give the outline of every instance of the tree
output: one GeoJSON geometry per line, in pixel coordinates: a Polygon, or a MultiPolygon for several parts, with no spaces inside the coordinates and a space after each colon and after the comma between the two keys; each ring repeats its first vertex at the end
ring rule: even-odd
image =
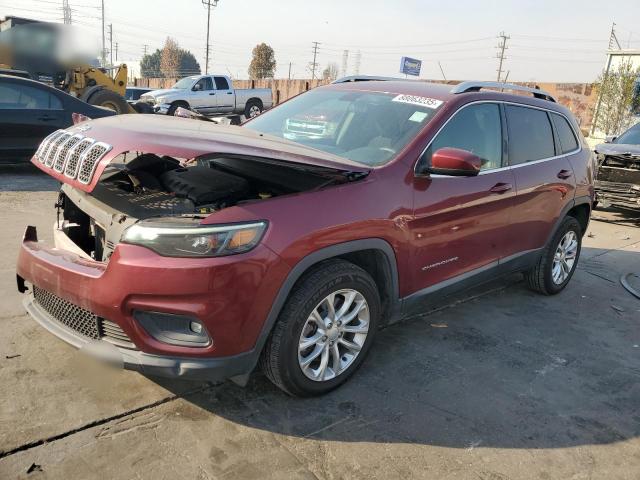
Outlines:
{"type": "Polygon", "coordinates": [[[632,60],[624,60],[615,68],[608,72],[603,71],[596,82],[596,89],[598,97],[594,122],[594,129],[603,132],[607,135],[617,134],[627,129],[632,122],[634,110],[638,109],[640,101],[638,93],[638,83],[640,79],[640,68],[634,68],[632,60]]]}
{"type": "Polygon", "coordinates": [[[162,51],[160,49],[156,49],[155,53],[144,55],[140,61],[141,74],[143,78],[148,78],[161,77],[160,67],[160,63],[162,51]]]}
{"type": "Polygon", "coordinates": [[[251,79],[257,79],[273,77],[276,67],[276,63],[274,51],[270,46],[264,43],[262,43],[255,46],[252,52],[252,60],[249,67],[248,72],[251,79]]]}
{"type": "Polygon", "coordinates": [[[167,37],[162,51],[160,63],[160,70],[164,77],[174,78],[180,76],[180,49],[176,41],[169,37],[167,37]]]}
{"type": "Polygon", "coordinates": [[[322,74],[322,78],[325,80],[334,80],[337,78],[338,74],[338,65],[334,62],[330,62],[323,71],[322,74]]]}
{"type": "Polygon", "coordinates": [[[194,55],[188,50],[180,49],[180,76],[184,76],[201,74],[201,68],[194,55]]]}

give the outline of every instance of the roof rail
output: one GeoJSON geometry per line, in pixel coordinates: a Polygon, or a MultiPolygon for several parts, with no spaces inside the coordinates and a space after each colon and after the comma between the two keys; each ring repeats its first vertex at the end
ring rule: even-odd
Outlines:
{"type": "Polygon", "coordinates": [[[522,86],[510,83],[483,81],[466,81],[458,84],[453,87],[450,92],[456,94],[471,92],[477,92],[484,88],[490,88],[494,89],[518,91],[530,93],[536,98],[556,102],[555,98],[545,91],[540,89],[522,86]]]}
{"type": "Polygon", "coordinates": [[[370,81],[403,81],[406,79],[399,78],[378,76],[362,75],[356,75],[352,76],[348,76],[337,79],[330,83],[334,84],[351,82],[370,81]]]}

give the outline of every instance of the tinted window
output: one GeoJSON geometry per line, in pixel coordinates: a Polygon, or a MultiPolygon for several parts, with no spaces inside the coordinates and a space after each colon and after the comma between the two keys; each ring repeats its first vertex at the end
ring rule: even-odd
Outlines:
{"type": "Polygon", "coordinates": [[[625,144],[640,144],[640,125],[635,125],[637,126],[632,127],[625,132],[616,139],[614,143],[625,144]]]}
{"type": "Polygon", "coordinates": [[[213,90],[213,85],[212,81],[210,77],[205,77],[201,79],[194,85],[200,85],[200,90],[213,90]]]}
{"type": "Polygon", "coordinates": [[[513,165],[552,157],[555,155],[554,140],[551,126],[546,111],[531,108],[507,105],[506,110],[509,140],[509,163],[513,165]]]}
{"type": "Polygon", "coordinates": [[[12,84],[11,83],[0,85],[0,109],[62,109],[61,102],[57,97],[45,90],[26,85],[12,84]]]}
{"type": "Polygon", "coordinates": [[[484,103],[465,107],[453,116],[432,142],[427,154],[427,161],[430,161],[431,154],[441,148],[451,147],[469,151],[480,157],[482,161],[482,170],[498,168],[502,165],[502,139],[501,122],[499,105],[484,103]]]}
{"type": "Polygon", "coordinates": [[[551,114],[560,142],[562,153],[568,153],[574,151],[578,148],[578,142],[573,131],[565,117],[555,114],[551,114]]]}
{"type": "Polygon", "coordinates": [[[215,81],[216,89],[219,90],[227,90],[229,89],[229,85],[225,77],[214,77],[215,81]]]}

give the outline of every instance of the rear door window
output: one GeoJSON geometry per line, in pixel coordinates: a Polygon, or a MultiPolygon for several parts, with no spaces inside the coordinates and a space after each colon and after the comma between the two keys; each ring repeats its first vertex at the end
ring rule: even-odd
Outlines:
{"type": "Polygon", "coordinates": [[[555,156],[554,138],[550,121],[546,111],[521,106],[505,105],[508,129],[509,163],[513,165],[549,158],[555,156]]]}
{"type": "Polygon", "coordinates": [[[559,139],[562,153],[564,154],[575,151],[578,147],[578,142],[573,130],[565,117],[557,114],[551,114],[552,119],[556,129],[559,139]]]}
{"type": "Polygon", "coordinates": [[[62,109],[61,102],[57,97],[45,90],[37,88],[32,86],[7,83],[8,84],[0,85],[0,109],[39,109],[43,110],[56,109],[62,109]]]}
{"type": "Polygon", "coordinates": [[[214,77],[216,88],[218,90],[227,90],[229,89],[229,85],[225,77],[214,77]]]}
{"type": "Polygon", "coordinates": [[[440,148],[451,147],[466,150],[478,156],[482,160],[481,170],[491,170],[502,166],[502,132],[500,110],[498,104],[486,103],[471,105],[463,108],[455,114],[433,140],[426,154],[429,164],[431,155],[440,148]]]}

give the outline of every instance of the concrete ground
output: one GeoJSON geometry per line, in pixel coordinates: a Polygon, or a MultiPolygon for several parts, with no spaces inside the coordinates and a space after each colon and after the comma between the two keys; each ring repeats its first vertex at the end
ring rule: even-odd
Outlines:
{"type": "Polygon", "coordinates": [[[123,479],[233,479],[270,478],[351,479],[394,478],[511,480],[515,479],[640,479],[640,301],[623,289],[618,280],[626,272],[640,273],[640,230],[637,223],[618,213],[596,212],[584,244],[579,269],[567,289],[559,296],[545,297],[529,292],[516,277],[482,288],[482,295],[470,300],[460,296],[449,301],[453,306],[391,327],[379,333],[371,353],[360,372],[339,390],[320,398],[303,400],[288,398],[258,373],[244,390],[232,384],[216,385],[170,382],[90,364],[72,348],[53,337],[23,313],[15,286],[14,261],[24,226],[34,223],[45,240],[50,238],[56,183],[23,167],[0,170],[0,209],[4,225],[0,232],[0,287],[3,294],[0,318],[0,478],[123,479]]]}

